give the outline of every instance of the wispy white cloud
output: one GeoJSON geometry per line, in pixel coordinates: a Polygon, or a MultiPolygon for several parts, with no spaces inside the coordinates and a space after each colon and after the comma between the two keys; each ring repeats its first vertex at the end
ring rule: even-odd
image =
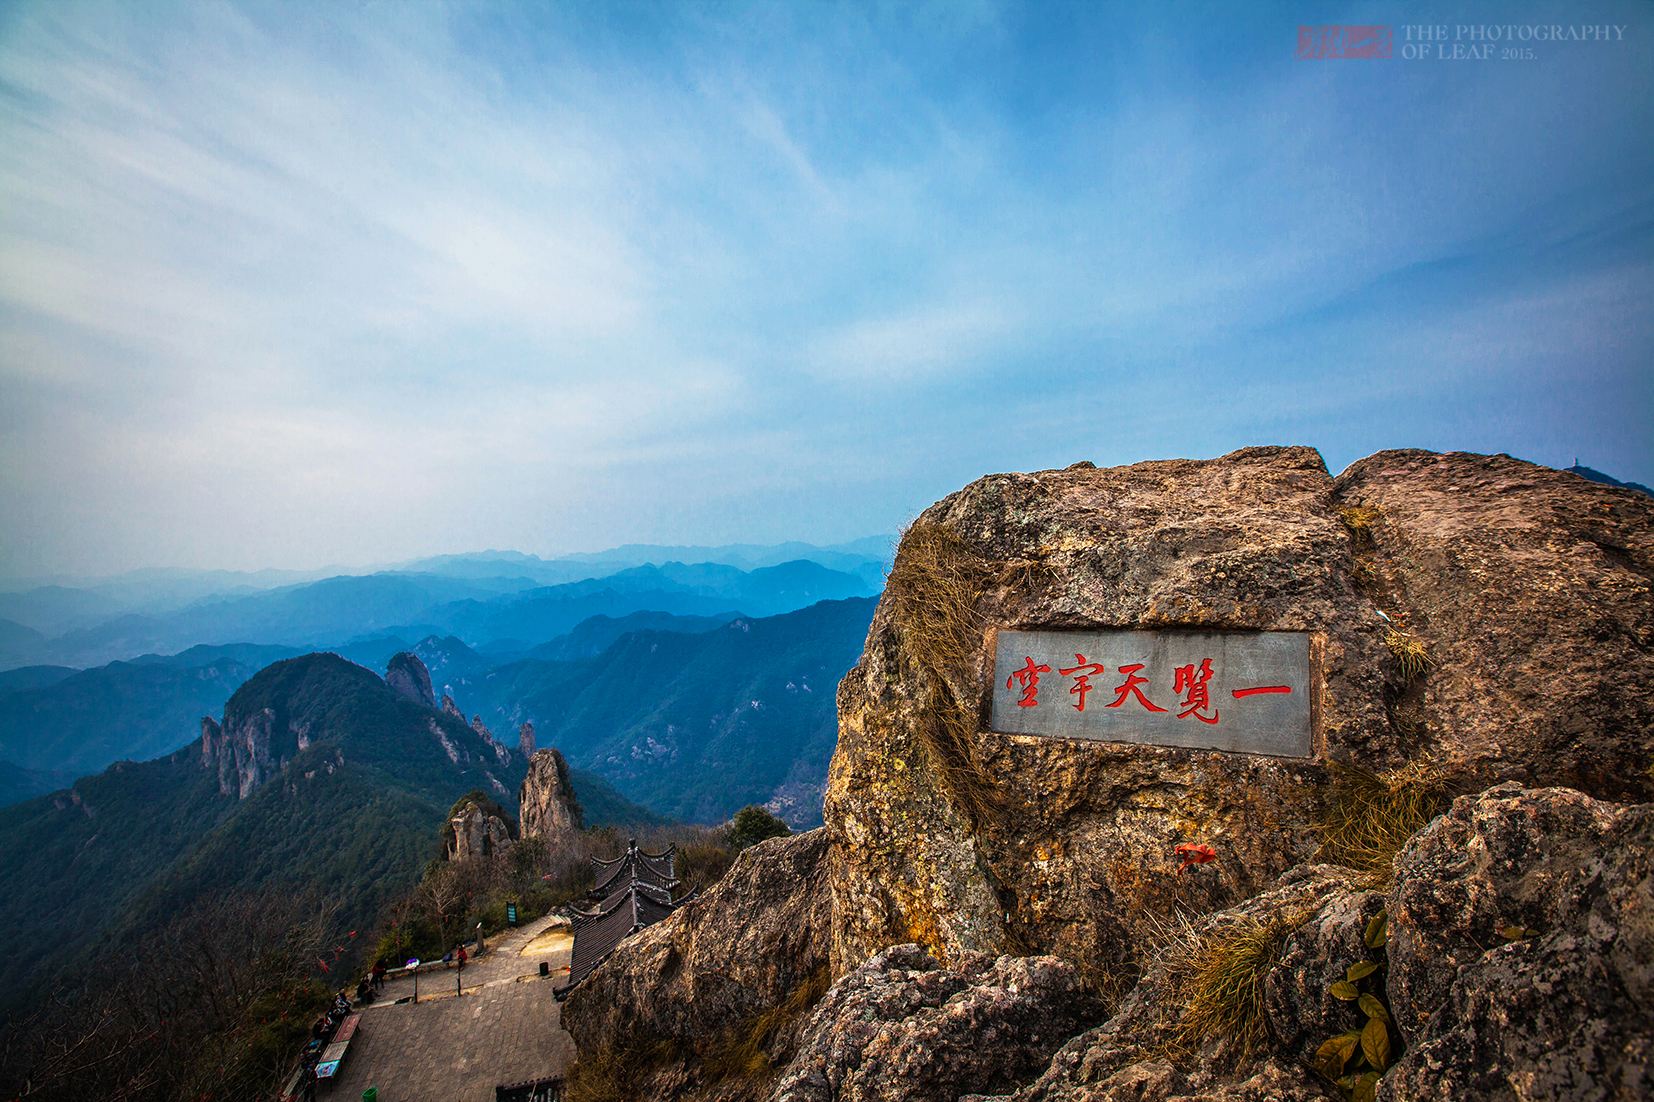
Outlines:
{"type": "MultiPolygon", "coordinates": [[[[1289,61],[1289,29],[1225,14],[1196,28],[1153,15],[945,4],[927,8],[167,7],[22,3],[0,18],[0,511],[35,534],[0,551],[0,569],[113,567],[167,561],[243,566],[389,558],[485,543],[546,549],[643,539],[836,538],[890,527],[951,483],[993,468],[1219,450],[1245,438],[1248,408],[1187,395],[1256,394],[1255,423],[1305,440],[1359,408],[1363,382],[1347,380],[1285,416],[1264,372],[1291,392],[1324,364],[1319,314],[1355,296],[1370,310],[1370,332],[1399,331],[1431,263],[1470,255],[1475,275],[1439,292],[1485,313],[1508,301],[1501,340],[1409,344],[1421,375],[1451,363],[1488,373],[1542,370],[1531,355],[1545,295],[1561,296],[1599,327],[1643,275],[1601,250],[1520,272],[1488,242],[1635,209],[1654,189],[1654,165],[1625,138],[1651,122],[1648,70],[1629,56],[1572,54],[1518,73],[1310,66],[1289,61]],[[1129,428],[1100,411],[1129,397],[1145,411],[1129,428]],[[1601,295],[1568,297],[1593,278],[1601,295]]],[[[1607,378],[1650,352],[1647,330],[1633,330],[1579,370],[1607,378]]],[[[1627,478],[1654,458],[1608,410],[1627,478]]],[[[1463,380],[1442,407],[1480,393],[1463,380]]],[[[1538,431],[1515,424],[1511,449],[1538,431]]]]}
{"type": "Polygon", "coordinates": [[[927,306],[892,315],[859,318],[830,332],[812,345],[809,366],[824,380],[862,385],[874,381],[895,388],[934,384],[940,375],[957,377],[985,362],[1004,359],[1008,344],[1021,336],[1021,323],[1000,304],[981,301],[927,306]]]}

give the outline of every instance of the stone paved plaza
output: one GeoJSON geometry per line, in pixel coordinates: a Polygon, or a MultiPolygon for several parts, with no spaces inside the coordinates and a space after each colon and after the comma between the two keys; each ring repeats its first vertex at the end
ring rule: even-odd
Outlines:
{"type": "Polygon", "coordinates": [[[574,1057],[573,1041],[561,1027],[552,988],[566,979],[570,948],[569,937],[552,928],[549,916],[498,937],[487,955],[464,971],[464,993],[456,996],[453,970],[419,976],[419,1004],[393,1002],[413,993],[412,978],[388,981],[380,1000],[365,1009],[337,1081],[322,1087],[319,1097],[334,1102],[356,1102],[368,1087],[378,1087],[378,1102],[493,1102],[495,1085],[560,1075],[574,1057]],[[550,978],[539,977],[540,961],[550,963],[550,978]]]}

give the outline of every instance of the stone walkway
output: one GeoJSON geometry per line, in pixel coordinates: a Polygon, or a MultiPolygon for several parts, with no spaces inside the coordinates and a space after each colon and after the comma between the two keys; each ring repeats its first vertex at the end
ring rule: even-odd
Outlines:
{"type": "Polygon", "coordinates": [[[378,1001],[365,1008],[355,1037],[332,1086],[323,1086],[319,1097],[335,1102],[357,1102],[368,1087],[378,1087],[378,1102],[493,1102],[496,1085],[561,1075],[574,1056],[573,1039],[561,1028],[553,988],[566,980],[571,944],[567,933],[554,929],[549,915],[495,938],[487,955],[463,970],[463,994],[456,995],[455,970],[426,973],[418,977],[419,1004],[394,1002],[414,994],[413,978],[388,980],[378,1001]],[[539,977],[540,961],[550,963],[550,978],[539,977]]]}

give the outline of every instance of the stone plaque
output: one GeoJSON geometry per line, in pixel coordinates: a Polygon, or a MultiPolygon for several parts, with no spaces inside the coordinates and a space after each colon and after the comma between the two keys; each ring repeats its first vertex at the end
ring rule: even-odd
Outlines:
{"type": "Polygon", "coordinates": [[[994,731],[1208,749],[1304,758],[1311,755],[1309,637],[1302,632],[1212,632],[1177,630],[1001,631],[997,637],[991,718],[994,731]]]}

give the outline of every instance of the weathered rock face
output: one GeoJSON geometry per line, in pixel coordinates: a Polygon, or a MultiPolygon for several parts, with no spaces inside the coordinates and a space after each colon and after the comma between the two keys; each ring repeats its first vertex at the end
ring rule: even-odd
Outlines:
{"type": "Polygon", "coordinates": [[[801,1037],[799,1052],[772,1093],[772,1102],[879,1102],[897,1098],[914,1102],[954,1102],[963,1090],[1012,1084],[1036,1071],[1074,1028],[1085,1005],[1075,968],[1054,957],[965,958],[953,967],[942,967],[918,946],[904,945],[882,952],[836,984],[813,1013],[801,1037]]]}
{"type": "Polygon", "coordinates": [[[511,751],[501,743],[497,741],[482,719],[481,714],[476,714],[471,721],[471,728],[492,751],[498,763],[503,766],[509,765],[511,758],[511,751]]]}
{"type": "Polygon", "coordinates": [[[1634,491],[1606,488],[1567,473],[1499,456],[1444,455],[1412,451],[1381,453],[1352,465],[1336,482],[1340,504],[1377,510],[1370,543],[1358,556],[1383,607],[1429,646],[1435,667],[1393,706],[1404,726],[1417,726],[1415,754],[1429,754],[1473,791],[1508,778],[1530,784],[1560,784],[1603,796],[1651,798],[1646,733],[1654,726],[1654,500],[1634,491]]]}
{"type": "Polygon", "coordinates": [[[202,766],[217,777],[220,794],[245,799],[260,785],[273,776],[289,758],[309,745],[308,733],[303,727],[277,732],[275,712],[267,707],[244,715],[227,711],[222,725],[208,717],[202,719],[202,766]]]}
{"type": "Polygon", "coordinates": [[[465,723],[466,719],[462,711],[458,708],[456,703],[451,695],[445,693],[441,698],[441,710],[445,713],[465,723]]]}
{"type": "MultiPolygon", "coordinates": [[[[1000,1102],[1075,1102],[1110,1099],[1155,1102],[1183,1099],[1276,1100],[1294,1102],[1327,1097],[1303,1064],[1277,1053],[1279,1028],[1271,1008],[1255,1062],[1241,1059],[1233,1038],[1215,1035],[1193,1045],[1177,1035],[1186,996],[1185,979],[1198,952],[1189,947],[1248,921],[1277,927],[1284,944],[1315,942],[1315,931],[1336,924],[1350,905],[1346,870],[1319,865],[1294,868],[1270,889],[1230,909],[1207,916],[1179,937],[1161,936],[1161,948],[1146,965],[1144,973],[1105,1022],[1076,1035],[1055,1052],[1044,1071],[1000,1102]]],[[[1278,963],[1264,974],[1264,983],[1294,984],[1289,969],[1308,966],[1316,974],[1336,966],[1338,975],[1361,954],[1339,961],[1337,948],[1325,946],[1301,956],[1290,966],[1278,963]]],[[[1309,1021],[1321,1013],[1321,1003],[1335,1004],[1324,988],[1305,997],[1280,999],[1296,1029],[1299,1014],[1309,1021]]],[[[1344,1030],[1342,1023],[1327,1035],[1344,1030]]],[[[1315,1036],[1316,1046],[1327,1036],[1315,1036]]]]}
{"type": "Polygon", "coordinates": [[[947,960],[965,953],[1057,953],[1096,977],[1130,965],[1157,922],[1176,910],[1211,911],[1255,895],[1317,849],[1312,825],[1326,796],[1328,758],[1377,772],[1428,759],[1451,779],[1475,786],[1511,771],[1530,780],[1587,782],[1602,790],[1643,790],[1651,779],[1627,765],[1643,755],[1654,709],[1650,662],[1654,502],[1504,457],[1380,453],[1334,481],[1311,449],[1249,449],[1209,462],[1174,461],[988,477],[928,508],[905,538],[860,663],[839,686],[840,737],[825,802],[838,974],[888,945],[916,941],[947,960]],[[1173,628],[1310,632],[1315,756],[1304,760],[1001,734],[985,729],[997,628],[1173,628]],[[1398,623],[1426,642],[1434,667],[1412,677],[1385,639],[1398,623]],[[1209,844],[1218,856],[1198,877],[1176,872],[1174,845],[1209,844]],[[1564,661],[1570,688],[1557,704],[1550,697],[1564,661]]]}
{"type": "Polygon", "coordinates": [[[510,827],[504,819],[481,806],[472,799],[462,801],[452,812],[444,837],[445,858],[450,861],[461,861],[473,858],[486,858],[502,851],[512,840],[510,827]]]}
{"type": "Polygon", "coordinates": [[[202,768],[217,775],[218,788],[221,795],[227,795],[237,790],[238,783],[235,777],[235,760],[233,752],[229,750],[220,724],[210,716],[203,716],[201,722],[202,768]]]}
{"type": "Polygon", "coordinates": [[[566,762],[555,747],[536,752],[529,760],[528,771],[521,787],[519,799],[519,814],[523,838],[540,837],[554,848],[562,846],[581,829],[581,812],[570,782],[566,762]]]}
{"type": "Polygon", "coordinates": [[[1511,783],[1456,801],[1451,811],[1410,842],[1397,861],[1397,878],[1388,898],[1391,923],[1389,993],[1392,1012],[1410,1048],[1381,1083],[1381,1099],[1597,1100],[1654,1098],[1654,804],[1615,805],[1566,789],[1524,790],[1511,783]]]}
{"type": "Polygon", "coordinates": [[[536,744],[535,731],[531,721],[525,721],[520,725],[519,736],[519,748],[525,759],[531,759],[536,752],[536,744]]]}
{"type": "Polygon", "coordinates": [[[1386,905],[1381,892],[1345,887],[1349,875],[1341,870],[1327,869],[1338,888],[1325,898],[1312,915],[1285,936],[1277,963],[1270,971],[1264,983],[1265,1009],[1273,1047],[1287,1060],[1299,1067],[1311,1067],[1315,1051],[1324,1041],[1361,1023],[1357,1012],[1331,994],[1332,984],[1346,978],[1348,967],[1373,955],[1363,938],[1369,921],[1386,905]]]}
{"type": "MultiPolygon", "coordinates": [[[[1157,954],[1106,1023],[1077,1035],[1057,1051],[1043,1072],[1000,1102],[1169,1102],[1180,1099],[1315,1099],[1336,1097],[1310,1068],[1318,1045],[1364,1022],[1365,1015],[1330,991],[1354,963],[1378,957],[1400,1057],[1378,1084],[1380,1100],[1625,1100],[1650,1097],[1654,1083],[1654,805],[1616,805],[1564,789],[1524,790],[1512,783],[1461,800],[1411,841],[1396,862],[1396,878],[1387,895],[1350,886],[1348,871],[1325,865],[1294,868],[1267,892],[1197,922],[1193,944],[1246,918],[1280,924],[1284,932],[1263,976],[1263,1029],[1255,1059],[1237,1061],[1231,1040],[1218,1036],[1192,1049],[1174,1034],[1189,996],[1187,959],[1174,949],[1157,954]],[[1389,915],[1390,942],[1382,951],[1368,948],[1363,932],[1381,908],[1389,915]]],[[[917,1080],[931,1073],[921,1060],[908,1073],[917,1080]]]]}
{"type": "MultiPolygon", "coordinates": [[[[664,1043],[681,1056],[729,1047],[751,1031],[760,1015],[772,1014],[769,1030],[757,1040],[766,1062],[783,1066],[792,1054],[811,990],[824,987],[830,912],[823,865],[827,846],[823,830],[772,839],[746,849],[716,884],[668,918],[628,938],[567,998],[561,1017],[586,1059],[607,1048],[664,1043]]],[[[761,1098],[766,1076],[721,1081],[712,1069],[685,1058],[659,1063],[635,1096],[710,1099],[761,1098]]]]}
{"type": "Polygon", "coordinates": [[[404,651],[396,654],[389,661],[385,677],[387,684],[402,696],[428,707],[436,707],[436,700],[428,670],[421,659],[413,653],[404,651]]]}

